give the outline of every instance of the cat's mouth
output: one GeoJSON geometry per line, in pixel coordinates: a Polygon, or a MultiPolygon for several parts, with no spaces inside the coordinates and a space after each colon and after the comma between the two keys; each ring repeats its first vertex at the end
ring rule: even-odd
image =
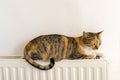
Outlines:
{"type": "Polygon", "coordinates": [[[96,50],[100,47],[95,46],[93,49],[96,50]]]}

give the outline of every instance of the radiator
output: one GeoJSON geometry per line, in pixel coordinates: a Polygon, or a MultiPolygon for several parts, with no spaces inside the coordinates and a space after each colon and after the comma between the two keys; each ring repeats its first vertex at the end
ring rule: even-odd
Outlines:
{"type": "Polygon", "coordinates": [[[23,59],[0,59],[0,80],[108,80],[108,76],[107,65],[108,64],[105,60],[101,59],[97,59],[83,60],[64,60],[56,63],[54,67],[50,70],[46,71],[39,70],[35,68],[30,65],[23,59]]]}

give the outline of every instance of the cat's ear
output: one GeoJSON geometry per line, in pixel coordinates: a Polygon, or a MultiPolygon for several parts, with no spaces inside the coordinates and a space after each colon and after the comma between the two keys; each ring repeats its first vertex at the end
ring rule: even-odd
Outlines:
{"type": "Polygon", "coordinates": [[[102,31],[101,31],[96,34],[100,35],[104,32],[102,31]]]}
{"type": "Polygon", "coordinates": [[[102,36],[100,35],[104,32],[102,31],[101,31],[97,33],[98,36],[102,36]]]}
{"type": "Polygon", "coordinates": [[[87,32],[83,31],[83,36],[86,37],[87,37],[87,32]]]}

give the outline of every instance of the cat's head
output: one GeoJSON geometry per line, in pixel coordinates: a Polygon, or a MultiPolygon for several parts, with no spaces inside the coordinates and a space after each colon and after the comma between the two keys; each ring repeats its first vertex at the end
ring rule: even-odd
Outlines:
{"type": "Polygon", "coordinates": [[[91,48],[95,50],[99,48],[101,44],[101,34],[103,31],[95,33],[91,32],[83,32],[82,41],[84,45],[91,48]]]}

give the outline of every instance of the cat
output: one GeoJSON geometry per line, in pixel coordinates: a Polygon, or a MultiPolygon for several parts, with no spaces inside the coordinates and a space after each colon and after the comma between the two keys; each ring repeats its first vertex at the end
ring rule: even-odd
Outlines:
{"type": "Polygon", "coordinates": [[[56,34],[46,35],[42,35],[32,40],[25,46],[24,51],[24,56],[25,60],[33,66],[41,70],[48,70],[52,68],[53,68],[53,67],[55,63],[55,62],[60,61],[64,59],[74,60],[75,59],[92,59],[96,58],[97,55],[98,57],[100,56],[94,53],[86,53],[86,48],[91,48],[89,49],[95,50],[99,49],[100,46],[102,41],[101,40],[101,33],[104,31],[101,31],[96,33],[90,32],[83,32],[83,35],[79,37],[70,37],[63,35],[56,34]],[[50,64],[45,66],[39,64],[34,61],[35,60],[49,61],[50,59],[50,64]]]}

